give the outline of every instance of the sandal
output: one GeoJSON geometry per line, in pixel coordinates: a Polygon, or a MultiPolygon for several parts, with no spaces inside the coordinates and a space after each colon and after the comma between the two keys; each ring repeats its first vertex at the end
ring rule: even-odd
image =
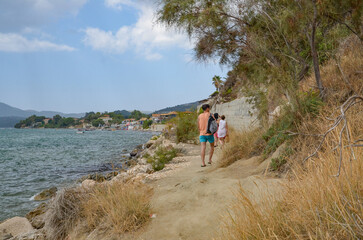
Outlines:
{"type": "Polygon", "coordinates": [[[206,167],[208,165],[201,165],[201,167],[206,167]]]}
{"type": "Polygon", "coordinates": [[[212,163],[213,162],[209,162],[207,163],[211,165],[212,163]]]}

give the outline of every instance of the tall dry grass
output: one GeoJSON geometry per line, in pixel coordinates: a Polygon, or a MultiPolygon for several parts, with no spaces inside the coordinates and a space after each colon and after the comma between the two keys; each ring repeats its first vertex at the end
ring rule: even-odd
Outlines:
{"type": "Polygon", "coordinates": [[[218,164],[219,167],[226,167],[230,165],[236,161],[253,156],[255,154],[259,154],[265,146],[265,142],[262,139],[263,130],[258,128],[248,131],[237,131],[232,128],[229,128],[229,135],[228,142],[224,145],[219,157],[218,164]]]}
{"type": "MultiPolygon", "coordinates": [[[[254,197],[247,194],[241,188],[237,194],[236,200],[229,210],[230,214],[225,219],[220,239],[327,239],[363,239],[363,147],[354,147],[354,158],[349,146],[352,142],[363,139],[363,102],[357,103],[346,112],[348,130],[341,133],[343,122],[333,131],[328,135],[319,153],[302,164],[302,160],[313,152],[322,138],[318,135],[326,132],[340,113],[339,106],[354,94],[363,95],[363,83],[362,79],[363,67],[363,55],[362,44],[353,38],[346,40],[339,52],[338,61],[332,59],[327,65],[322,68],[322,77],[326,90],[325,104],[318,116],[304,119],[298,127],[298,132],[305,133],[294,138],[291,144],[295,151],[289,160],[293,165],[291,169],[288,182],[281,196],[271,196],[262,200],[262,202],[256,202],[254,197]],[[342,138],[342,163],[339,177],[337,177],[340,161],[340,151],[336,146],[342,138]],[[346,135],[347,131],[352,141],[349,141],[346,135]]],[[[313,84],[313,76],[302,85],[302,90],[308,90],[313,84]]],[[[355,145],[362,144],[362,140],[355,145]]]]}
{"type": "Polygon", "coordinates": [[[96,229],[104,231],[112,235],[116,235],[137,230],[145,224],[149,220],[151,208],[150,203],[152,192],[151,188],[143,184],[128,183],[122,184],[117,184],[101,184],[93,188],[88,198],[82,202],[82,214],[87,222],[87,226],[89,231],[96,229]]]}
{"type": "MultiPolygon", "coordinates": [[[[291,180],[288,184],[282,196],[271,197],[257,204],[253,197],[247,195],[242,189],[238,192],[236,202],[230,208],[231,214],[225,223],[222,239],[333,239],[363,239],[363,148],[355,148],[355,160],[353,159],[349,147],[344,148],[343,155],[342,169],[339,177],[335,177],[339,168],[339,152],[332,151],[340,137],[340,127],[328,137],[323,150],[317,156],[310,160],[303,166],[297,164],[292,168],[291,180]]],[[[354,139],[363,139],[363,103],[347,115],[350,121],[349,128],[354,139]]],[[[322,130],[327,128],[326,122],[320,122],[316,121],[309,122],[318,126],[322,130]]],[[[300,159],[310,153],[312,149],[308,150],[309,143],[301,148],[308,151],[301,153],[300,159]]],[[[348,139],[343,139],[345,146],[348,139]]]]}
{"type": "Polygon", "coordinates": [[[81,187],[64,189],[57,193],[56,197],[51,202],[45,220],[45,228],[47,239],[86,239],[88,234],[95,230],[104,236],[108,236],[112,239],[119,239],[121,233],[132,232],[140,228],[147,223],[150,217],[150,202],[152,191],[149,186],[139,183],[109,183],[111,182],[97,185],[89,190],[81,187]]]}
{"type": "Polygon", "coordinates": [[[57,192],[55,198],[51,201],[49,205],[49,209],[46,214],[45,219],[45,225],[44,229],[46,233],[48,239],[65,239],[70,231],[75,228],[81,216],[81,203],[82,199],[86,194],[84,190],[80,188],[70,188],[66,189],[63,189],[57,192]]]}

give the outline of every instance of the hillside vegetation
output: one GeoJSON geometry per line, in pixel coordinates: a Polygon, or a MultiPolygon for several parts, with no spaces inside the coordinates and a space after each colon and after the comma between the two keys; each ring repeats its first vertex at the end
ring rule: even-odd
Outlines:
{"type": "Polygon", "coordinates": [[[302,0],[294,1],[276,0],[272,1],[258,0],[235,1],[231,0],[195,0],[162,0],[159,16],[159,21],[170,27],[175,27],[188,33],[195,41],[195,58],[202,61],[219,59],[220,64],[230,68],[224,82],[218,82],[217,92],[212,95],[217,102],[227,102],[246,95],[257,110],[261,129],[243,132],[233,131],[230,135],[230,140],[221,153],[219,166],[224,168],[239,160],[258,155],[263,159],[267,159],[278,150],[278,156],[272,159],[268,166],[269,174],[289,179],[284,194],[266,198],[262,204],[257,204],[256,199],[240,189],[226,219],[221,239],[363,239],[363,190],[362,186],[363,146],[363,75],[362,25],[363,2],[354,0],[302,0]],[[273,118],[270,113],[278,109],[273,118]]]}
{"type": "MultiPolygon", "coordinates": [[[[237,199],[230,209],[231,215],[225,219],[224,232],[221,239],[361,239],[363,235],[363,206],[362,202],[363,196],[363,144],[363,97],[358,97],[363,95],[362,73],[363,59],[363,51],[361,43],[355,39],[348,39],[341,49],[341,61],[338,67],[335,60],[330,60],[322,69],[322,78],[326,80],[327,92],[324,103],[319,109],[318,113],[306,116],[294,126],[296,133],[290,133],[288,141],[291,151],[289,155],[280,156],[285,160],[283,164],[289,165],[289,168],[276,168],[280,169],[289,169],[287,176],[290,180],[282,196],[269,197],[260,205],[256,204],[253,197],[248,197],[242,188],[237,194],[237,199]]],[[[314,80],[312,76],[301,83],[301,92],[307,91],[314,80]]],[[[230,145],[238,145],[238,141],[230,145]]]]}

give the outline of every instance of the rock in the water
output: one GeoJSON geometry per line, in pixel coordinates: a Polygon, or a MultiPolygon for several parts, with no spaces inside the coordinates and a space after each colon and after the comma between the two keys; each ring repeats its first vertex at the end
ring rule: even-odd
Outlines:
{"type": "Polygon", "coordinates": [[[93,180],[97,182],[102,182],[106,180],[105,176],[101,175],[103,174],[97,173],[92,173],[94,174],[90,174],[86,176],[81,179],[82,183],[85,180],[90,179],[88,180],[93,180]]]}
{"type": "Polygon", "coordinates": [[[9,219],[4,222],[0,224],[0,232],[2,233],[6,233],[7,235],[11,235],[15,237],[19,235],[28,233],[33,231],[34,230],[32,226],[28,220],[24,217],[14,217],[10,219],[9,219]]]}
{"type": "Polygon", "coordinates": [[[36,229],[40,229],[44,227],[45,223],[45,213],[48,209],[48,207],[47,203],[41,203],[38,207],[26,214],[26,217],[34,228],[36,229]]]}
{"type": "Polygon", "coordinates": [[[87,179],[82,182],[82,187],[88,189],[89,189],[95,186],[96,185],[96,181],[89,179],[87,179]]]}
{"type": "Polygon", "coordinates": [[[137,156],[138,152],[139,154],[139,149],[134,149],[130,154],[131,157],[133,157],[137,156]]]}
{"type": "Polygon", "coordinates": [[[148,141],[145,145],[146,148],[150,148],[154,143],[149,141],[149,143],[148,141]]]}
{"type": "Polygon", "coordinates": [[[54,197],[57,191],[57,188],[56,187],[52,187],[52,188],[47,189],[43,191],[34,197],[34,200],[38,201],[42,201],[47,200],[53,197],[53,195],[54,197]]]}
{"type": "Polygon", "coordinates": [[[118,172],[114,171],[115,172],[111,172],[107,174],[106,175],[105,177],[107,181],[111,180],[112,178],[118,175],[118,172]]]}

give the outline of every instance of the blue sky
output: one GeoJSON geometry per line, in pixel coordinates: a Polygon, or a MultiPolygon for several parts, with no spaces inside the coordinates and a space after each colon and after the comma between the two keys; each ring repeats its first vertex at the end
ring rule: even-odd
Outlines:
{"type": "Polygon", "coordinates": [[[138,109],[151,111],[166,107],[207,98],[214,90],[211,79],[215,75],[225,76],[226,70],[213,63],[204,64],[193,61],[193,45],[185,35],[165,28],[155,23],[155,5],[146,0],[0,0],[0,101],[22,109],[50,110],[66,112],[109,111],[125,109],[138,109]]]}

